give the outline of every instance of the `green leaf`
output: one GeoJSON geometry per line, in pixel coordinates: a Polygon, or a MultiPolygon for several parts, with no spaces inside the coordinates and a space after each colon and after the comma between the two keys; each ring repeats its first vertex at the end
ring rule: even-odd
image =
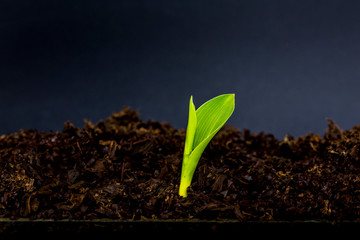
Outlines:
{"type": "Polygon", "coordinates": [[[186,135],[185,145],[184,154],[188,154],[189,155],[191,153],[194,139],[195,135],[196,126],[197,122],[197,119],[195,110],[195,106],[193,102],[193,97],[191,96],[189,104],[189,112],[188,125],[186,135]]]}
{"type": "Polygon", "coordinates": [[[185,197],[187,196],[187,188],[190,186],[193,175],[203,152],[210,141],[222,127],[233,113],[235,106],[235,94],[225,94],[216,97],[208,101],[202,105],[195,111],[195,107],[193,103],[193,99],[191,95],[189,106],[189,114],[188,125],[186,135],[182,168],[181,178],[180,182],[179,195],[185,197]]]}

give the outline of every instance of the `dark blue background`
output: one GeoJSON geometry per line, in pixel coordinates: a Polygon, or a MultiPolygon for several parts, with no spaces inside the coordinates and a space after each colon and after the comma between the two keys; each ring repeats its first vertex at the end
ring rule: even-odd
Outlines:
{"type": "Polygon", "coordinates": [[[247,128],[255,132],[270,132],[280,139],[287,133],[296,136],[312,132],[323,134],[327,125],[326,117],[333,119],[345,130],[360,123],[360,1],[302,0],[243,1],[235,0],[224,1],[220,0],[106,1],[41,1],[1,0],[0,8],[0,133],[8,133],[23,128],[36,128],[40,130],[61,130],[63,122],[69,120],[82,127],[84,117],[96,122],[127,105],[140,111],[142,118],[170,122],[175,127],[186,128],[189,96],[193,94],[196,107],[216,95],[224,93],[236,93],[236,109],[228,123],[239,128],[247,128]]]}

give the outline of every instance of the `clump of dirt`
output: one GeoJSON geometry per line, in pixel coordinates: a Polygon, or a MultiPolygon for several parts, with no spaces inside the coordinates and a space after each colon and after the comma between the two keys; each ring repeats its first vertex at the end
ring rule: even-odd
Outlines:
{"type": "Polygon", "coordinates": [[[342,130],[330,119],[328,128],[323,136],[312,134],[295,138],[288,135],[282,140],[276,139],[272,134],[260,133],[251,133],[248,129],[240,130],[226,125],[210,143],[204,152],[194,176],[187,198],[178,197],[178,191],[185,135],[185,130],[173,128],[169,123],[141,120],[137,112],[125,107],[121,112],[115,113],[107,119],[94,124],[86,120],[83,128],[78,128],[66,121],[62,132],[41,132],[31,129],[0,136],[0,217],[15,219],[19,218],[42,219],[146,219],[237,219],[241,221],[310,220],[350,221],[358,219],[360,215],[360,126],[356,126],[349,130],[342,130]]]}

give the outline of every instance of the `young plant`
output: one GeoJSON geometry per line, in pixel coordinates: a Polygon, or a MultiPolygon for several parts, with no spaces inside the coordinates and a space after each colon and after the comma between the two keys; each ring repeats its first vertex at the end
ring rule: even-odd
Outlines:
{"type": "Polygon", "coordinates": [[[179,191],[179,195],[183,197],[187,197],[187,188],[191,185],[192,178],[200,158],[207,145],[215,135],[222,127],[233,113],[235,106],[235,94],[226,94],[215,97],[202,105],[196,110],[194,105],[192,95],[190,98],[188,123],[187,127],[181,174],[179,191]]]}

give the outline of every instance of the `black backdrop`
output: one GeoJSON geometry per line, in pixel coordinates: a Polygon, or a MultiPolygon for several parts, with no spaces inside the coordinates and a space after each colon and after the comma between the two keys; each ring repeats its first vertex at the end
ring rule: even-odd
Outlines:
{"type": "Polygon", "coordinates": [[[186,128],[189,96],[193,94],[196,107],[220,93],[236,93],[236,109],[228,123],[241,129],[248,128],[254,132],[270,132],[280,139],[287,133],[297,136],[312,132],[323,134],[327,125],[326,117],[333,119],[345,130],[360,123],[360,13],[360,1],[304,0],[250,0],[246,1],[234,0],[167,0],[157,1],[115,0],[111,1],[1,0],[0,8],[0,134],[14,132],[21,128],[36,128],[43,131],[61,130],[64,121],[69,120],[79,127],[83,126],[82,119],[87,118],[94,122],[107,117],[127,105],[140,111],[142,118],[170,122],[174,127],[186,128]]]}

